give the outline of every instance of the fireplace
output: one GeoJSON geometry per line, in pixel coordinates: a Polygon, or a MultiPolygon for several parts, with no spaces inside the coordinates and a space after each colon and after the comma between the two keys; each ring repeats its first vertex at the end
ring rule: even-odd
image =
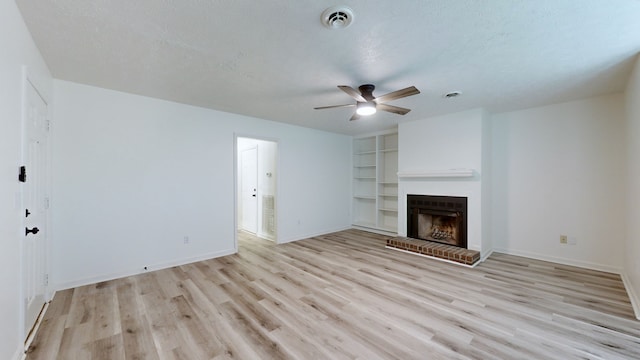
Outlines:
{"type": "Polygon", "coordinates": [[[407,236],[411,238],[427,240],[455,246],[467,249],[467,197],[419,195],[407,195],[407,236]]]}

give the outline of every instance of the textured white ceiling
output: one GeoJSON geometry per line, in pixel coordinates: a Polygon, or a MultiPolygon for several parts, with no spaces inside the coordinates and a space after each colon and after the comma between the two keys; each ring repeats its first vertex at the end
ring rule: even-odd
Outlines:
{"type": "Polygon", "coordinates": [[[625,85],[635,56],[640,50],[640,0],[346,0],[341,2],[313,0],[16,0],[35,40],[55,78],[346,134],[364,133],[392,127],[401,122],[483,106],[490,111],[506,111],[621,91],[625,85]],[[421,94],[391,102],[395,105],[411,108],[411,112],[404,116],[381,112],[371,117],[349,122],[353,108],[312,110],[317,106],[351,103],[352,99],[338,89],[337,85],[356,86],[371,82],[378,87],[374,94],[379,95],[412,85],[421,90],[421,94]],[[340,30],[329,30],[320,23],[322,11],[336,4],[350,6],[356,18],[350,27],[340,30]],[[463,96],[446,100],[442,95],[452,90],[463,91],[463,96]]]}

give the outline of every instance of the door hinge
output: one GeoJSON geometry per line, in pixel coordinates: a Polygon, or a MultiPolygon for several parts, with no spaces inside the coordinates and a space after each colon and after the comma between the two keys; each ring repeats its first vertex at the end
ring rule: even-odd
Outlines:
{"type": "Polygon", "coordinates": [[[50,126],[51,120],[48,120],[47,118],[46,123],[46,130],[47,132],[50,131],[50,126]]]}
{"type": "Polygon", "coordinates": [[[49,274],[44,274],[43,283],[43,284],[46,288],[49,284],[49,274]]]}
{"type": "Polygon", "coordinates": [[[49,197],[45,197],[44,200],[44,209],[49,209],[50,205],[50,201],[49,197]]]}
{"type": "Polygon", "coordinates": [[[19,170],[19,174],[18,178],[20,182],[26,182],[26,167],[24,166],[20,166],[19,170]]]}

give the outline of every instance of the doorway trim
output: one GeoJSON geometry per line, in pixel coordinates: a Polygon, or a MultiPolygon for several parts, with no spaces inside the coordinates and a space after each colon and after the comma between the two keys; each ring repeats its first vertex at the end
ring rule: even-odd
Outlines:
{"type": "Polygon", "coordinates": [[[279,243],[280,215],[278,210],[279,206],[280,188],[280,156],[280,140],[276,138],[262,136],[246,133],[234,133],[233,148],[234,159],[233,164],[233,176],[234,198],[234,209],[233,213],[234,221],[234,251],[238,253],[238,238],[237,233],[239,229],[238,208],[239,197],[238,180],[239,160],[240,156],[238,152],[238,138],[246,138],[276,143],[276,158],[275,201],[275,205],[276,233],[273,241],[277,244],[279,243]]]}

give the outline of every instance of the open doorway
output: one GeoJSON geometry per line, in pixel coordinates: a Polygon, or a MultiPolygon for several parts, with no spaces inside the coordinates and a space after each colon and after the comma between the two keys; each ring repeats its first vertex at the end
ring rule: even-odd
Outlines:
{"type": "Polygon", "coordinates": [[[269,140],[237,136],[236,141],[236,169],[237,189],[236,193],[237,223],[237,230],[260,238],[277,242],[277,215],[276,211],[277,197],[277,142],[269,140]]]}

